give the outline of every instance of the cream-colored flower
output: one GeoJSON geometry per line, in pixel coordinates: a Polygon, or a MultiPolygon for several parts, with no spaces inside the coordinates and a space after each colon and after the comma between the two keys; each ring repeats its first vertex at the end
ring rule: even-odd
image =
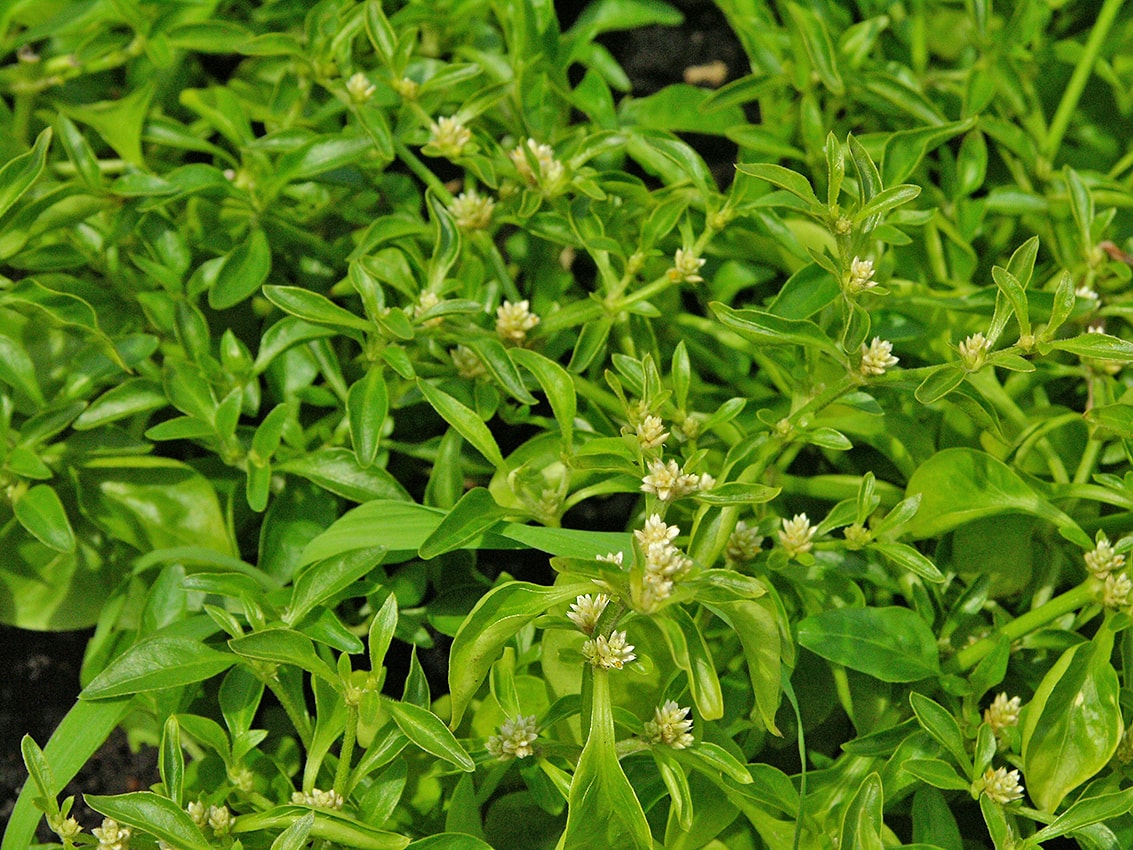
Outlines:
{"type": "Polygon", "coordinates": [[[679,527],[675,525],[668,525],[663,521],[658,513],[653,513],[646,520],[642,528],[634,531],[635,536],[644,550],[653,545],[669,545],[680,533],[679,527]]]}
{"type": "Polygon", "coordinates": [[[633,645],[628,645],[626,631],[615,631],[607,638],[601,635],[592,638],[586,641],[581,648],[582,654],[586,660],[596,667],[604,669],[621,669],[636,658],[633,645]]]}
{"type": "Polygon", "coordinates": [[[1020,783],[1020,774],[1018,770],[1008,771],[1004,766],[993,770],[989,766],[983,776],[983,786],[982,793],[998,804],[1007,804],[1022,798],[1025,789],[1020,783]]]}
{"type": "Polygon", "coordinates": [[[450,351],[450,356],[458,374],[462,377],[468,379],[474,379],[486,374],[486,370],[478,355],[470,348],[462,345],[458,345],[450,351]]]}
{"type": "Polygon", "coordinates": [[[1005,692],[1001,692],[994,699],[988,708],[984,711],[983,718],[997,736],[1001,734],[1006,728],[1016,726],[1019,722],[1021,707],[1021,699],[1017,696],[1009,698],[1005,692]]]}
{"type": "Polygon", "coordinates": [[[481,195],[474,190],[469,190],[458,195],[454,198],[450,208],[458,227],[465,231],[484,229],[489,226],[495,203],[491,197],[481,195]]]}
{"type": "Polygon", "coordinates": [[[861,347],[861,361],[860,370],[863,375],[870,376],[876,376],[883,375],[887,369],[896,365],[900,361],[897,357],[892,355],[892,343],[875,336],[868,347],[863,343],[861,347]]]}
{"type": "Polygon", "coordinates": [[[1082,298],[1087,299],[1096,303],[1100,301],[1100,296],[1095,290],[1088,286],[1082,285],[1075,290],[1075,296],[1082,298]]]}
{"type": "Polygon", "coordinates": [[[620,567],[623,566],[624,557],[623,552],[619,551],[617,552],[610,552],[605,555],[601,555],[597,556],[596,560],[614,564],[620,567]]]}
{"type": "Polygon", "coordinates": [[[533,745],[538,735],[536,717],[521,715],[504,721],[498,728],[498,734],[490,736],[486,743],[486,748],[489,753],[501,760],[516,758],[522,759],[533,755],[534,751],[533,745]]]}
{"type": "Polygon", "coordinates": [[[694,489],[698,491],[707,491],[713,489],[716,485],[716,478],[708,473],[700,473],[697,477],[697,482],[694,489]]]}
{"type": "Polygon", "coordinates": [[[62,841],[73,841],[82,831],[82,827],[74,817],[68,817],[61,822],[57,821],[49,824],[51,828],[62,841]]]}
{"type": "Polygon", "coordinates": [[[849,277],[847,283],[847,289],[850,294],[858,294],[873,288],[877,285],[873,278],[875,271],[872,260],[855,257],[851,261],[849,277]]]}
{"type": "Polygon", "coordinates": [[[203,803],[198,801],[190,801],[187,806],[187,812],[196,826],[203,828],[208,824],[209,806],[203,803]]]}
{"type": "Polygon", "coordinates": [[[610,597],[602,592],[594,595],[588,594],[577,596],[566,616],[586,635],[592,635],[599,619],[610,601],[610,597]]]}
{"type": "Polygon", "coordinates": [[[1118,574],[1111,574],[1106,577],[1103,593],[1103,604],[1108,608],[1116,610],[1128,608],[1133,600],[1133,582],[1125,572],[1118,574]]]}
{"type": "Polygon", "coordinates": [[[665,431],[663,420],[659,417],[652,415],[647,415],[636,426],[636,434],[639,444],[643,450],[655,449],[663,445],[665,441],[669,436],[669,432],[665,431]]]}
{"type": "Polygon", "coordinates": [[[873,540],[873,534],[869,529],[858,523],[854,523],[844,529],[844,535],[846,542],[847,548],[851,550],[860,550],[873,540]]]}
{"type": "Polygon", "coordinates": [[[669,501],[698,490],[699,476],[685,472],[672,459],[666,463],[656,457],[647,464],[648,474],[643,477],[641,488],[643,492],[654,494],[663,501],[669,501]]]}
{"type": "Polygon", "coordinates": [[[98,850],[129,850],[132,830],[128,827],[119,824],[111,818],[104,818],[100,827],[93,828],[92,833],[98,840],[98,850]]]}
{"type": "Polygon", "coordinates": [[[537,143],[534,139],[527,139],[526,148],[535,159],[537,171],[533,169],[522,144],[509,152],[509,157],[523,180],[531,186],[538,186],[546,193],[552,193],[562,188],[565,176],[565,167],[555,158],[553,149],[549,145],[537,143]]]}
{"type": "Polygon", "coordinates": [[[667,271],[668,279],[673,282],[684,282],[695,283],[702,282],[703,278],[698,273],[705,263],[705,259],[697,257],[690,251],[686,251],[682,248],[677,248],[674,257],[674,266],[667,271]]]}
{"type": "Polygon", "coordinates": [[[445,116],[438,119],[431,127],[430,144],[434,147],[445,157],[454,158],[462,154],[466,145],[471,141],[472,135],[470,130],[460,122],[449,116],[445,116]]]}
{"type": "Polygon", "coordinates": [[[346,89],[352,100],[356,103],[363,103],[368,101],[372,97],[376,90],[376,88],[362,72],[356,72],[346,81],[346,89]]]}
{"type": "Polygon", "coordinates": [[[1092,575],[1100,580],[1104,580],[1110,573],[1120,571],[1125,563],[1124,555],[1117,553],[1111,543],[1105,536],[1101,534],[1096,543],[1095,548],[1084,556],[1086,568],[1092,575]]]}
{"type": "Polygon", "coordinates": [[[736,525],[728,540],[725,551],[727,560],[737,563],[745,563],[754,560],[758,554],[764,538],[758,532],[757,527],[750,527],[741,519],[736,525]]]}
{"type": "Polygon", "coordinates": [[[231,829],[235,821],[235,819],[230,810],[225,806],[216,806],[214,805],[209,807],[208,824],[216,835],[221,836],[226,835],[231,829]]]}
{"type": "MultiPolygon", "coordinates": [[[[417,303],[413,307],[413,314],[415,319],[419,319],[427,312],[441,303],[441,299],[432,291],[425,290],[420,293],[417,303]]],[[[443,316],[428,318],[421,323],[425,327],[437,327],[445,321],[443,316]]]]}
{"type": "Polygon", "coordinates": [[[509,301],[504,301],[497,310],[496,332],[502,339],[521,345],[525,340],[528,332],[540,322],[540,317],[531,311],[529,301],[525,299],[515,304],[509,301]]]}
{"type": "Polygon", "coordinates": [[[850,234],[853,229],[853,222],[848,216],[842,215],[834,222],[834,230],[836,234],[844,236],[850,234]]]}
{"type": "Polygon", "coordinates": [[[341,810],[344,804],[344,799],[336,790],[330,789],[325,791],[315,788],[308,792],[304,791],[292,792],[291,803],[298,805],[304,805],[315,808],[334,810],[341,810]]]}
{"type": "Polygon", "coordinates": [[[680,707],[676,701],[668,700],[662,705],[655,708],[654,719],[644,723],[645,738],[652,743],[670,746],[674,749],[683,749],[692,745],[695,739],[691,732],[693,722],[689,715],[690,707],[680,707]]]}
{"type": "Polygon", "coordinates": [[[779,541],[789,556],[794,557],[810,551],[813,547],[813,538],[817,529],[811,527],[810,521],[805,513],[800,513],[789,519],[784,518],[779,533],[779,541]]]}
{"type": "Polygon", "coordinates": [[[976,371],[982,367],[986,361],[987,356],[991,348],[991,344],[982,333],[976,333],[967,337],[958,347],[962,365],[969,371],[976,371]]]}
{"type": "Polygon", "coordinates": [[[404,100],[415,100],[419,92],[420,85],[414,80],[407,77],[402,77],[392,81],[391,85],[404,100]]]}

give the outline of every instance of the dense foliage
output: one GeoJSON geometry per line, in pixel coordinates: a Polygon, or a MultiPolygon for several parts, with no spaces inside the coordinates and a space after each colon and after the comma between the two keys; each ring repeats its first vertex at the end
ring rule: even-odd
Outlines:
{"type": "Polygon", "coordinates": [[[1133,20],[1120,1],[719,2],[750,63],[717,89],[681,83],[638,97],[604,39],[610,32],[682,20],[660,0],[594,0],[565,31],[546,0],[448,0],[227,3],[216,0],[14,0],[0,13],[0,476],[4,484],[0,620],[27,629],[94,627],[79,701],[50,742],[23,741],[30,778],[4,835],[3,850],[24,850],[42,816],[65,848],[525,848],[1007,848],[1133,846],[1131,605],[1133,409],[1129,403],[1133,177],[1133,20]],[[85,798],[107,821],[79,824],[58,792],[119,724],[160,756],[151,790],[85,798]],[[737,166],[722,173],[696,151],[706,136],[735,143],[737,166]],[[447,679],[428,676],[418,654],[448,658],[447,679]]]}

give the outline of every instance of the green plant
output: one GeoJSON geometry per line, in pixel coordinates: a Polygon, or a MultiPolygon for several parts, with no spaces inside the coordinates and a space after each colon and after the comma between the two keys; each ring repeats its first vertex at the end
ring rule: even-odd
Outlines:
{"type": "Polygon", "coordinates": [[[82,698],[44,749],[25,738],[29,783],[5,832],[3,850],[26,847],[42,812],[66,848],[90,843],[57,794],[117,724],[159,750],[160,780],[149,791],[86,798],[105,817],[100,847],[131,829],[133,847],[582,848],[1034,848],[1065,835],[1087,849],[1131,844],[1128,707],[1133,420],[1127,395],[1130,167],[1123,151],[1133,30],[1119,3],[1050,5],[720,2],[752,69],[715,92],[679,83],[638,99],[600,35],[681,18],[657,0],[595,0],[564,33],[551,4],[531,2],[172,4],[12,4],[1,10],[4,169],[0,170],[0,447],[8,501],[0,617],[24,628],[97,627],[84,664],[82,698]],[[736,177],[722,186],[682,132],[722,136],[738,146],[736,177]],[[445,694],[417,659],[451,637],[445,694]],[[390,680],[393,641],[414,647],[402,682],[390,680]],[[608,512],[616,532],[586,528],[608,512]]]}

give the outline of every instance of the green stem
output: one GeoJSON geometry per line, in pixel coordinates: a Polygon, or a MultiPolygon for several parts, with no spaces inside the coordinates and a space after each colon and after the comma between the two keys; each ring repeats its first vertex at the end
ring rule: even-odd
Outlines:
{"type": "Polygon", "coordinates": [[[297,705],[280,681],[273,675],[263,677],[264,682],[280,702],[293,726],[299,735],[305,749],[310,747],[312,732],[310,725],[310,721],[305,709],[297,705]]]}
{"type": "Polygon", "coordinates": [[[1084,50],[1065,89],[1051,124],[1043,151],[1052,164],[1057,153],[1072,116],[1076,109],[1087,82],[1092,72],[1100,51],[1125,0],[1106,0],[1099,13],[1084,50]]]}
{"type": "Polygon", "coordinates": [[[352,752],[355,744],[359,715],[357,705],[348,704],[345,729],[339,755],[339,759],[333,786],[334,790],[344,798],[349,795],[348,783],[352,758],[352,752]]]}
{"type": "Polygon", "coordinates": [[[1077,610],[1093,600],[1096,582],[1092,578],[1086,581],[1044,604],[1020,616],[1008,623],[992,634],[958,652],[946,666],[951,670],[965,670],[973,666],[991,652],[1001,636],[1014,641],[1040,628],[1066,614],[1077,610]]]}

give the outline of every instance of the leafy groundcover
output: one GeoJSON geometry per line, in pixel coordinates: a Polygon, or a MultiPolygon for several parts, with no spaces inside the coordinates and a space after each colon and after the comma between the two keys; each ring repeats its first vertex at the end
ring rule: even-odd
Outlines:
{"type": "Polygon", "coordinates": [[[658,0],[593,0],[565,28],[547,0],[273,1],[19,0],[0,4],[0,548],[0,620],[30,630],[93,628],[77,703],[49,741],[22,741],[29,779],[4,832],[2,850],[26,850],[42,818],[65,848],[496,850],[1115,848],[1133,847],[1130,718],[1133,409],[1129,404],[1133,71],[1133,16],[1121,1],[718,2],[747,58],[745,67],[691,66],[683,83],[638,95],[608,45],[611,32],[680,24],[681,13],[658,0]],[[60,791],[117,726],[159,754],[151,788],[85,800],[106,819],[79,823],[60,791]],[[705,140],[735,148],[735,170],[704,161],[705,140]],[[422,659],[447,658],[446,675],[427,675],[422,659]]]}

